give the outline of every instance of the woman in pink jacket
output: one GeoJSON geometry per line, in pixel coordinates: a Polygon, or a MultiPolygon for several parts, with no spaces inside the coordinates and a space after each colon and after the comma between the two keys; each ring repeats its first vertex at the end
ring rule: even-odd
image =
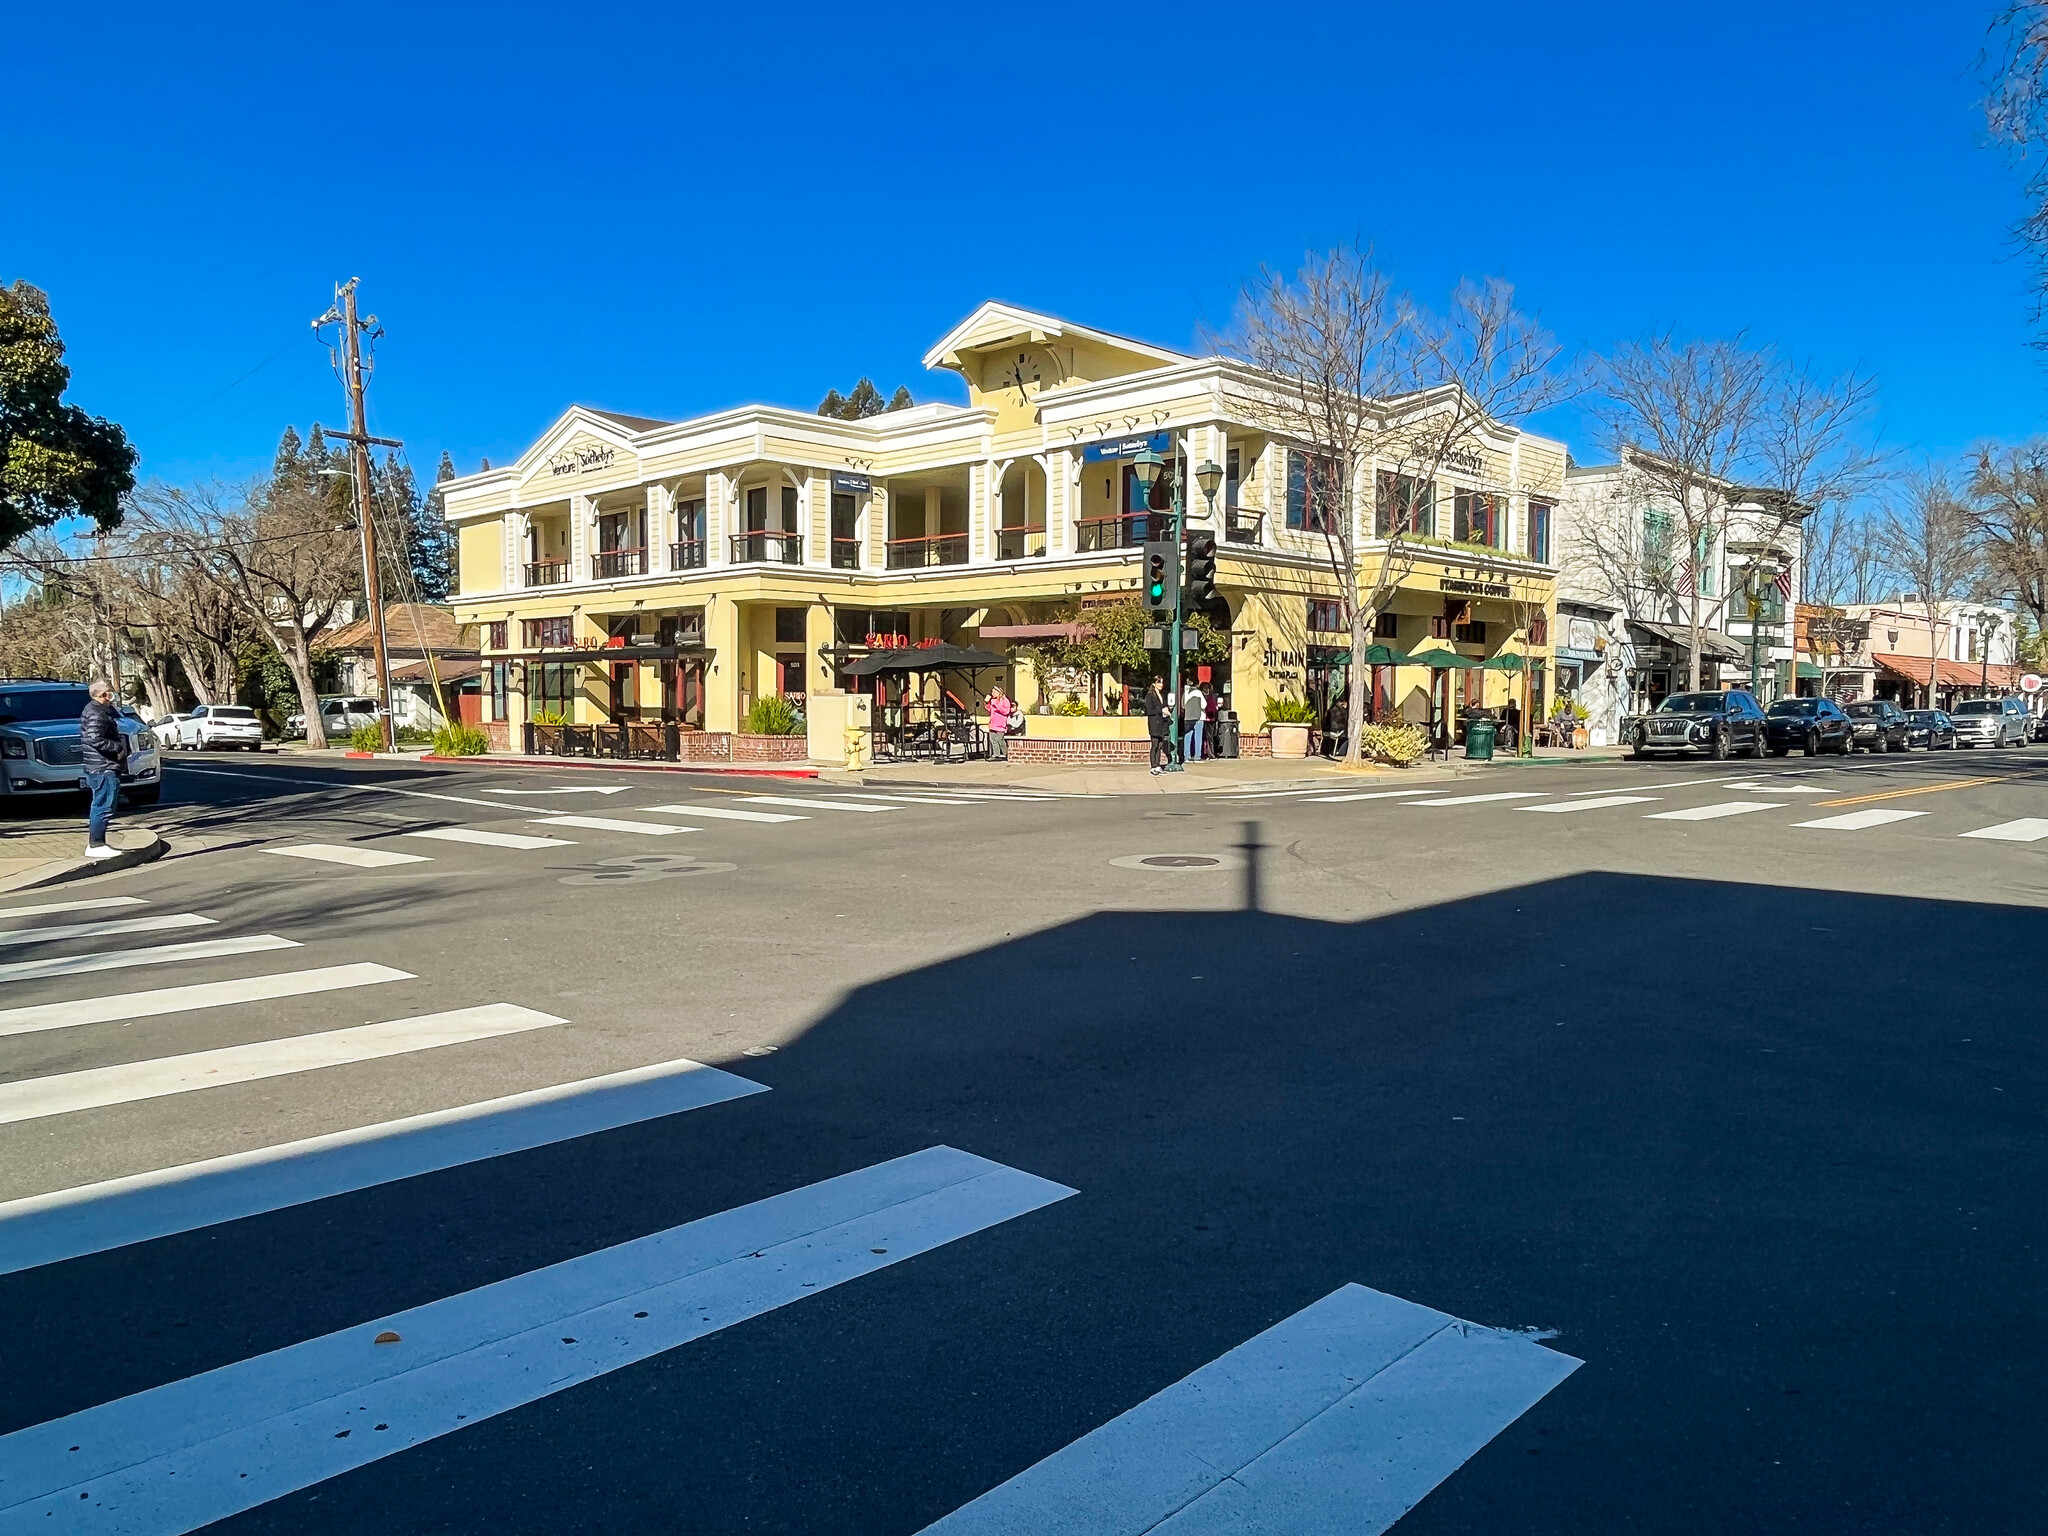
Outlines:
{"type": "Polygon", "coordinates": [[[1001,684],[996,683],[987,702],[988,723],[987,727],[991,759],[1007,760],[1007,737],[1015,727],[1019,713],[1015,702],[1007,696],[1001,684]]]}

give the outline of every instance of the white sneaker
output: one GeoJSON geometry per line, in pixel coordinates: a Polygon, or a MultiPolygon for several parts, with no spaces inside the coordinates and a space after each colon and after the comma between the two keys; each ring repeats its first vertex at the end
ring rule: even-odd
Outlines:
{"type": "Polygon", "coordinates": [[[1155,766],[1150,768],[1150,772],[1153,776],[1157,776],[1161,775],[1163,771],[1161,768],[1155,766]]]}
{"type": "Polygon", "coordinates": [[[119,851],[106,844],[88,844],[84,857],[94,860],[106,859],[116,856],[119,851]]]}

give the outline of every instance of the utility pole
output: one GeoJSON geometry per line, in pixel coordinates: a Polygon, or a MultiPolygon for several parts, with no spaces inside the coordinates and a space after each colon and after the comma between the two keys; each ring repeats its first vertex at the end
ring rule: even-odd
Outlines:
{"type": "Polygon", "coordinates": [[[356,292],[359,279],[353,277],[337,288],[337,305],[313,323],[316,332],[328,323],[341,326],[341,361],[344,387],[349,401],[350,432],[333,434],[350,442],[366,594],[380,698],[380,720],[384,751],[391,752],[395,745],[390,676],[381,587],[381,573],[374,519],[369,447],[373,442],[388,446],[401,446],[396,440],[372,438],[367,434],[361,332],[376,320],[359,321],[356,292]]]}

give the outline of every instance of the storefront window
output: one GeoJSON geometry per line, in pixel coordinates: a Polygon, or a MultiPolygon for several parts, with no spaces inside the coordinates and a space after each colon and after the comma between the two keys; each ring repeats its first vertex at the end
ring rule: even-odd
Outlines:
{"type": "Polygon", "coordinates": [[[530,716],[544,711],[573,717],[575,701],[580,690],[580,668],[571,664],[528,665],[528,710],[530,716]]]}

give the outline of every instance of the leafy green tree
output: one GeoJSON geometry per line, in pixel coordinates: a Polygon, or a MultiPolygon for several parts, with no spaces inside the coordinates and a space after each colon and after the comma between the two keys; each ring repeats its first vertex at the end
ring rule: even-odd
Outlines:
{"type": "Polygon", "coordinates": [[[137,454],[120,427],[61,400],[71,376],[63,362],[64,348],[44,293],[19,279],[11,288],[0,283],[0,546],[10,544],[26,533],[74,516],[89,517],[103,531],[119,524],[123,497],[134,488],[137,454]]]}
{"type": "Polygon", "coordinates": [[[886,402],[878,389],[870,378],[863,376],[849,395],[842,396],[836,389],[830,390],[817,409],[818,415],[847,420],[858,420],[893,411],[909,408],[914,403],[906,386],[900,386],[886,402]]]}

